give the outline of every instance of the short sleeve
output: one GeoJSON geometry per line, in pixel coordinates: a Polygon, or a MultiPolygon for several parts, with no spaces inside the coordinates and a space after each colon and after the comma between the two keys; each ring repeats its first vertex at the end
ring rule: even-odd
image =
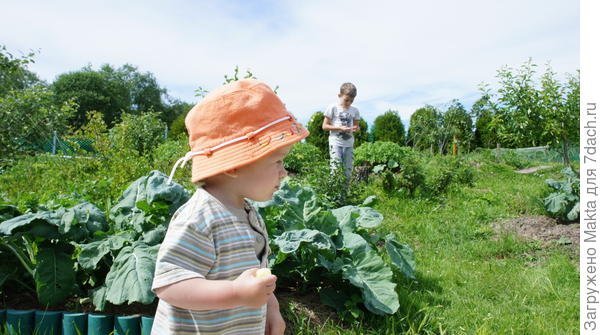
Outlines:
{"type": "Polygon", "coordinates": [[[358,108],[354,108],[355,111],[354,116],[354,120],[360,120],[360,114],[358,108]]]}
{"type": "Polygon", "coordinates": [[[184,280],[194,278],[205,278],[215,262],[216,257],[214,243],[210,229],[209,230],[204,222],[199,222],[199,218],[182,218],[180,215],[177,219],[170,223],[167,233],[158,253],[154,278],[152,286],[153,291],[159,288],[184,280]]]}
{"type": "Polygon", "coordinates": [[[329,105],[325,111],[324,116],[330,119],[331,120],[333,119],[333,115],[334,105],[329,105]]]}

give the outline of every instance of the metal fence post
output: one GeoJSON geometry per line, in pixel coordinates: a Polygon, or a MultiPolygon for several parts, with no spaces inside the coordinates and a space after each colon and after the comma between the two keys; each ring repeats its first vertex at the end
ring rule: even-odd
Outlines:
{"type": "Polygon", "coordinates": [[[52,148],[52,155],[54,155],[56,154],[57,138],[57,130],[53,131],[53,135],[52,148]]]}

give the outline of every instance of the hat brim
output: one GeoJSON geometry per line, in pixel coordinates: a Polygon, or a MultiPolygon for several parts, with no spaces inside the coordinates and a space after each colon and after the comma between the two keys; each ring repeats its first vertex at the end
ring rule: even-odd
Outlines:
{"type": "Polygon", "coordinates": [[[192,158],[192,176],[191,181],[195,183],[230,170],[244,166],[254,162],[268,155],[278,149],[298,142],[307,137],[309,133],[305,128],[294,120],[290,120],[275,125],[251,138],[226,146],[215,151],[209,155],[197,155],[192,158]]]}

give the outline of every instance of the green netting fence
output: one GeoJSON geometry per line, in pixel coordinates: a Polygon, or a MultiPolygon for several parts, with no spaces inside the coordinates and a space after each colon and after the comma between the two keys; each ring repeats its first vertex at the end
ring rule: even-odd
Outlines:
{"type": "MultiPolygon", "coordinates": [[[[538,147],[520,148],[512,149],[500,148],[500,154],[508,152],[512,152],[516,154],[519,158],[529,161],[546,162],[563,162],[563,155],[562,148],[555,148],[547,146],[542,146],[538,147]]],[[[568,150],[568,155],[571,162],[579,162],[579,146],[570,146],[568,150]]]]}

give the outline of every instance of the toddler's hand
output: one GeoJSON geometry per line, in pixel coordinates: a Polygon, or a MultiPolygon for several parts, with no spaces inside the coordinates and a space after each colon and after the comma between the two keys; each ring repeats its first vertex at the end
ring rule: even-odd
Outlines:
{"type": "Polygon", "coordinates": [[[255,308],[259,307],[267,303],[269,297],[275,289],[276,276],[270,275],[259,278],[256,277],[257,268],[253,268],[245,271],[233,281],[233,288],[237,297],[241,300],[242,305],[255,308]]]}

